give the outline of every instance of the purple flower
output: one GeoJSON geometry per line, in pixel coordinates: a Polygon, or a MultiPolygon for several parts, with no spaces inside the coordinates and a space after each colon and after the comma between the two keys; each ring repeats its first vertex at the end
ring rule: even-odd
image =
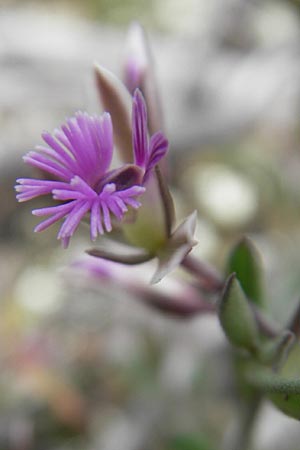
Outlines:
{"type": "Polygon", "coordinates": [[[67,247],[70,239],[84,217],[89,213],[90,217],[90,232],[91,240],[95,240],[98,235],[112,230],[112,219],[122,220],[129,207],[137,209],[141,204],[136,198],[145,192],[144,184],[151,170],[165,154],[169,143],[161,132],[157,132],[148,140],[146,107],[142,94],[136,89],[133,100],[132,131],[134,164],[127,164],[118,169],[110,169],[113,153],[113,132],[110,114],[105,113],[101,116],[90,116],[86,113],[79,112],[53,133],[43,133],[42,137],[47,146],[37,146],[35,151],[29,152],[24,158],[25,162],[50,175],[50,180],[25,178],[18,179],[16,188],[18,201],[26,201],[44,195],[50,194],[54,200],[60,201],[58,205],[41,208],[31,211],[35,216],[50,216],[35,227],[36,232],[42,231],[61,219],[65,219],[58,233],[58,239],[62,240],[63,246],[67,247]]]}

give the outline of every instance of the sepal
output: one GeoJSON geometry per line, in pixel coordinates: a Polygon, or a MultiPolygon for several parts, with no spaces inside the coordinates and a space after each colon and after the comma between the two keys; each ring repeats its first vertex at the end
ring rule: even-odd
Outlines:
{"type": "Polygon", "coordinates": [[[142,206],[140,207],[135,221],[131,223],[125,223],[122,227],[125,236],[129,244],[142,249],[150,253],[153,257],[157,256],[160,249],[164,248],[171,234],[171,229],[173,221],[173,202],[164,179],[159,176],[159,170],[157,167],[154,173],[151,174],[145,183],[146,192],[140,198],[142,206]]]}
{"type": "Polygon", "coordinates": [[[195,228],[196,230],[197,214],[195,211],[185,219],[172,234],[163,248],[157,253],[158,261],[158,267],[151,281],[153,285],[158,282],[179,265],[191,250],[198,242],[194,239],[195,228]]]}

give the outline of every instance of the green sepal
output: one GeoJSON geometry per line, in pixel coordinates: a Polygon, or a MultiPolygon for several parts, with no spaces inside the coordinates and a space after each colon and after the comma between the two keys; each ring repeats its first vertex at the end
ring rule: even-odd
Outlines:
{"type": "Polygon", "coordinates": [[[259,306],[263,306],[264,300],[263,275],[263,270],[260,256],[258,251],[252,241],[248,237],[244,237],[233,248],[229,256],[227,264],[227,273],[229,274],[235,272],[246,295],[252,302],[259,306]]]}
{"type": "Polygon", "coordinates": [[[154,284],[158,282],[178,266],[179,266],[181,262],[198,242],[194,238],[197,220],[197,214],[195,210],[179,225],[169,238],[165,246],[161,250],[157,252],[158,263],[158,267],[152,278],[151,283],[154,284]]]}
{"type": "Polygon", "coordinates": [[[123,221],[122,225],[122,229],[127,242],[131,245],[141,249],[150,254],[154,257],[166,244],[170,235],[169,224],[167,219],[168,215],[165,206],[164,199],[161,194],[160,183],[156,172],[150,176],[145,185],[146,189],[145,193],[140,196],[139,199],[141,206],[138,210],[135,211],[135,217],[130,222],[123,221]]]}
{"type": "Polygon", "coordinates": [[[256,354],[259,344],[260,337],[258,327],[252,309],[244,292],[234,273],[227,280],[225,286],[219,305],[219,308],[218,312],[221,325],[228,339],[234,346],[245,349],[254,354],[256,354]]]}

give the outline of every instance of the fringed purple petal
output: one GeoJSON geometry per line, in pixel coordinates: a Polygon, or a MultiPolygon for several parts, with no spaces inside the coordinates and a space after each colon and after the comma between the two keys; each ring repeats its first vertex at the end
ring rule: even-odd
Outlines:
{"type": "Polygon", "coordinates": [[[23,157],[24,162],[45,172],[48,173],[61,180],[68,181],[72,175],[72,172],[68,168],[64,167],[51,159],[44,156],[36,152],[30,152],[23,157]]]}
{"type": "Polygon", "coordinates": [[[53,189],[52,193],[55,200],[60,200],[65,201],[63,200],[82,199],[87,199],[91,200],[96,197],[97,199],[97,193],[83,180],[80,177],[76,176],[72,178],[71,183],[64,183],[66,184],[61,183],[61,186],[57,189],[53,189]]]}
{"type": "Polygon", "coordinates": [[[42,136],[49,148],[44,146],[37,146],[35,151],[29,152],[24,158],[25,162],[47,173],[64,182],[69,182],[74,176],[78,176],[88,183],[91,187],[95,186],[106,172],[111,164],[113,148],[113,133],[110,115],[107,112],[100,117],[94,116],[90,116],[86,113],[81,112],[77,112],[74,117],[67,120],[66,124],[62,125],[61,130],[55,130],[53,134],[45,132],[42,136]]]}
{"type": "Polygon", "coordinates": [[[133,186],[130,188],[120,191],[116,191],[116,186],[112,183],[106,185],[103,190],[99,197],[101,207],[103,214],[103,220],[106,231],[110,232],[112,228],[110,214],[111,213],[119,220],[121,220],[128,209],[127,206],[133,206],[135,209],[141,205],[136,200],[132,198],[140,195],[145,192],[145,188],[140,186],[133,186]]]}
{"type": "Polygon", "coordinates": [[[58,235],[58,239],[61,239],[64,247],[67,245],[68,241],[75,231],[79,225],[82,218],[87,213],[91,206],[91,201],[87,200],[74,200],[74,201],[64,204],[52,207],[38,209],[33,211],[32,213],[37,216],[51,216],[36,226],[34,231],[38,232],[43,231],[64,217],[66,218],[59,231],[58,235]]]}
{"type": "Polygon", "coordinates": [[[81,220],[84,216],[89,210],[91,206],[91,200],[79,200],[72,209],[69,213],[66,219],[62,225],[60,229],[57,237],[60,239],[68,237],[71,237],[79,225],[81,220]]]}
{"type": "Polygon", "coordinates": [[[103,201],[99,203],[102,209],[103,215],[103,220],[105,229],[107,232],[111,232],[112,231],[112,227],[109,210],[108,202],[103,201]]]}
{"type": "Polygon", "coordinates": [[[33,215],[37,216],[41,216],[52,215],[64,211],[68,213],[71,210],[75,203],[75,201],[67,203],[65,203],[54,206],[47,207],[36,209],[35,208],[32,212],[33,215]]]}
{"type": "Polygon", "coordinates": [[[57,138],[55,139],[56,135],[54,130],[54,138],[50,133],[46,132],[43,133],[42,136],[43,139],[49,147],[41,146],[36,146],[36,150],[42,152],[59,161],[67,167],[73,172],[76,168],[76,162],[70,146],[69,147],[65,144],[69,144],[67,140],[65,140],[63,145],[60,144],[57,138]]]}
{"type": "Polygon", "coordinates": [[[86,199],[86,195],[83,193],[79,191],[68,189],[57,189],[53,190],[53,199],[58,200],[64,201],[67,200],[82,200],[86,199]]]}
{"type": "Polygon", "coordinates": [[[21,178],[16,180],[19,184],[15,186],[16,193],[18,193],[16,197],[19,202],[27,201],[39,196],[51,194],[54,189],[63,187],[64,183],[56,181],[49,181],[45,180],[33,179],[21,178]]]}
{"type": "Polygon", "coordinates": [[[40,216],[51,215],[51,217],[43,221],[35,227],[34,231],[39,232],[43,231],[59,220],[65,216],[72,210],[73,206],[73,202],[70,203],[61,205],[53,207],[37,209],[32,211],[33,215],[40,216]]]}
{"type": "MultiPolygon", "coordinates": [[[[54,142],[56,138],[58,142],[59,143],[63,145],[69,152],[74,158],[74,156],[72,147],[67,137],[64,133],[62,129],[55,129],[53,133],[54,138],[55,137],[54,142]]],[[[53,149],[54,148],[56,147],[54,146],[49,143],[49,147],[50,145],[53,149]]],[[[47,140],[46,142],[48,143],[47,140]]]]}
{"type": "Polygon", "coordinates": [[[111,117],[108,113],[104,113],[101,117],[100,121],[93,119],[94,125],[94,132],[93,137],[96,142],[99,141],[100,145],[102,149],[102,153],[101,154],[102,158],[101,162],[104,174],[109,168],[112,160],[113,152],[113,130],[111,117]]]}
{"type": "Polygon", "coordinates": [[[100,204],[98,201],[94,201],[91,208],[90,226],[90,230],[91,240],[95,241],[99,232],[100,235],[104,234],[104,231],[102,223],[102,216],[100,208],[100,204]]]}
{"type": "Polygon", "coordinates": [[[145,168],[148,158],[148,147],[147,124],[147,112],[145,102],[141,92],[137,88],[133,98],[132,123],[133,149],[134,153],[134,161],[136,165],[145,168]]]}
{"type": "Polygon", "coordinates": [[[59,200],[68,202],[56,206],[52,206],[33,210],[33,214],[37,216],[51,216],[36,226],[35,231],[42,231],[61,219],[66,217],[58,233],[58,239],[61,239],[64,248],[78,227],[83,217],[90,211],[90,232],[91,240],[94,241],[98,235],[112,230],[112,226],[111,215],[120,221],[128,210],[128,206],[135,208],[139,207],[140,203],[135,198],[144,192],[146,188],[139,186],[133,186],[127,189],[120,191],[116,191],[116,185],[112,183],[106,184],[99,195],[83,180],[77,176],[72,179],[70,183],[65,183],[59,182],[59,189],[53,189],[53,198],[59,200]]]}
{"type": "Polygon", "coordinates": [[[121,191],[118,191],[118,196],[124,200],[125,201],[127,201],[127,197],[128,198],[135,196],[138,196],[144,193],[146,189],[144,187],[140,186],[133,186],[129,188],[121,191]]]}

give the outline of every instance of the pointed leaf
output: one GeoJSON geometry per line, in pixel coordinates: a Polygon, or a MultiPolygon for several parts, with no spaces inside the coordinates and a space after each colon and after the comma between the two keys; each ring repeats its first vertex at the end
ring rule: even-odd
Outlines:
{"type": "Polygon", "coordinates": [[[230,342],[235,346],[243,348],[255,354],[259,341],[259,333],[256,321],[251,307],[234,273],[227,280],[222,296],[219,307],[219,318],[223,329],[230,342]]]}
{"type": "Polygon", "coordinates": [[[131,117],[132,100],[128,91],[121,81],[111,72],[97,64],[95,64],[95,72],[96,84],[102,105],[105,111],[109,112],[111,115],[113,125],[114,139],[120,151],[121,158],[126,162],[133,162],[132,146],[131,117]]]}
{"type": "Polygon", "coordinates": [[[229,257],[227,265],[227,273],[229,274],[235,272],[245,293],[249,299],[259,306],[263,306],[263,299],[264,295],[263,290],[263,272],[260,255],[252,242],[249,238],[244,238],[238,242],[233,249],[229,257]]]}

